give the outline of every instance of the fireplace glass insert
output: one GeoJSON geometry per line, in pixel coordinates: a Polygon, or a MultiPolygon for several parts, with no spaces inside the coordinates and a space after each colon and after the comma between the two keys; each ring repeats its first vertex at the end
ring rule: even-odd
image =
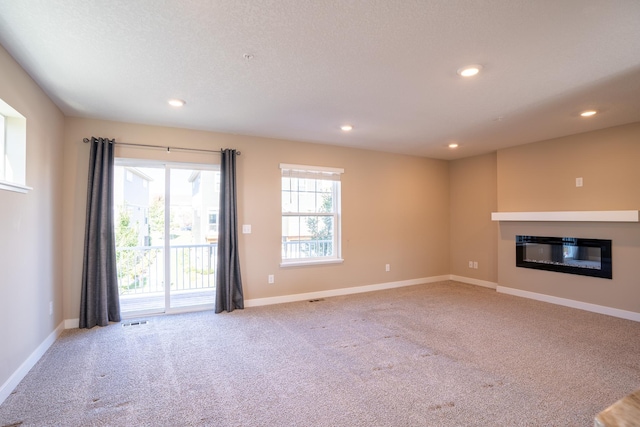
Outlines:
{"type": "Polygon", "coordinates": [[[516,238],[516,266],[519,267],[536,269],[612,279],[612,269],[611,240],[589,239],[566,237],[523,236],[519,235],[516,238]]]}

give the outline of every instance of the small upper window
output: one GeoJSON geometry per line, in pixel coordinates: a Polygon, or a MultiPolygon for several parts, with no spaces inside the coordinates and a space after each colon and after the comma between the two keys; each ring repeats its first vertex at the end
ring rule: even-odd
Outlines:
{"type": "Polygon", "coordinates": [[[0,189],[25,193],[32,188],[26,186],[26,118],[19,113],[4,101],[0,99],[0,189]]]}
{"type": "Polygon", "coordinates": [[[209,212],[209,218],[208,222],[209,226],[209,231],[218,233],[218,214],[217,212],[211,213],[213,212],[209,212]]]}
{"type": "Polygon", "coordinates": [[[297,265],[309,263],[328,262],[341,262],[340,241],[341,222],[340,217],[340,179],[343,169],[298,165],[280,164],[282,175],[281,181],[282,189],[282,245],[281,249],[282,265],[297,265]]]}
{"type": "Polygon", "coordinates": [[[2,157],[2,161],[0,163],[0,179],[4,180],[5,171],[5,164],[4,160],[5,156],[5,129],[6,117],[0,113],[0,156],[2,157]]]}

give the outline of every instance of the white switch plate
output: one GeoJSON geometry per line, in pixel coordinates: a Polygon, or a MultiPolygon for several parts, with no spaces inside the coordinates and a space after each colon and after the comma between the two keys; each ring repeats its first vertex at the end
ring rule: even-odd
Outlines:
{"type": "Polygon", "coordinates": [[[473,263],[473,268],[476,269],[478,268],[478,263],[479,262],[475,261],[473,263]]]}
{"type": "Polygon", "coordinates": [[[385,267],[385,271],[389,272],[390,270],[390,264],[386,264],[385,267]]]}
{"type": "Polygon", "coordinates": [[[274,275],[268,275],[268,282],[269,284],[273,284],[274,282],[274,275]]]}
{"type": "Polygon", "coordinates": [[[468,264],[469,268],[473,268],[473,261],[469,261],[469,266],[468,264]]]}
{"type": "Polygon", "coordinates": [[[576,177],[576,187],[582,187],[583,185],[583,179],[582,177],[578,177],[577,179],[576,177]]]}
{"type": "Polygon", "coordinates": [[[246,224],[242,226],[242,230],[243,234],[251,234],[251,226],[250,224],[246,224]]]}

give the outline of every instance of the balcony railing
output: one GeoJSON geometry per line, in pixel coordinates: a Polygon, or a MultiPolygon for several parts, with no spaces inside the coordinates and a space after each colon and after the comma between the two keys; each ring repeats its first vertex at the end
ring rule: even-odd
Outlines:
{"type": "Polygon", "coordinates": [[[333,240],[305,240],[301,241],[282,241],[282,259],[312,258],[321,257],[325,257],[333,255],[333,240]]]}
{"type": "MultiPolygon", "coordinates": [[[[138,247],[122,247],[116,248],[116,254],[118,270],[118,283],[121,296],[144,294],[153,294],[165,291],[165,262],[163,246],[142,246],[138,247]]],[[[176,245],[170,246],[170,291],[184,291],[214,289],[216,281],[217,249],[217,244],[193,244],[189,245],[176,245]]]]}

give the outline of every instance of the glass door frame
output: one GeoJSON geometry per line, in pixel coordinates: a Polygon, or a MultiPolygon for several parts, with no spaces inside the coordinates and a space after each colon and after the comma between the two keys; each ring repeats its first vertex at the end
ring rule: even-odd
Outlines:
{"type": "Polygon", "coordinates": [[[151,168],[164,169],[164,223],[163,256],[164,267],[163,271],[164,279],[164,307],[160,309],[153,308],[145,310],[133,311],[123,313],[123,318],[131,318],[138,317],[142,315],[155,315],[172,314],[184,312],[201,311],[215,308],[213,303],[199,304],[195,305],[178,307],[171,307],[171,240],[169,236],[171,235],[171,171],[174,169],[183,169],[205,171],[220,171],[220,164],[214,164],[183,162],[178,162],[122,157],[115,157],[115,166],[145,168],[151,168]]]}

